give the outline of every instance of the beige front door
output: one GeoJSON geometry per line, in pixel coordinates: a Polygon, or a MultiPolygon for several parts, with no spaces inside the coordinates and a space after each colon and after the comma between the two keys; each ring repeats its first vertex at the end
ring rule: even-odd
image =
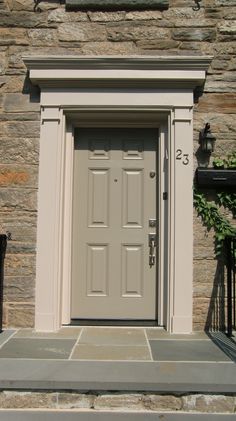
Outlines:
{"type": "Polygon", "coordinates": [[[157,173],[156,162],[158,129],[142,128],[81,128],[76,132],[74,156],[73,227],[72,298],[72,319],[95,319],[154,320],[156,316],[156,276],[157,268],[155,240],[156,228],[156,209],[157,173]]]}

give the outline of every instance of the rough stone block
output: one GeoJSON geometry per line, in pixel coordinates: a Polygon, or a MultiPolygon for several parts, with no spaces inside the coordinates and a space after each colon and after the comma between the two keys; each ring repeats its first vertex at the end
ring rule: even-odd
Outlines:
{"type": "Polygon", "coordinates": [[[95,398],[94,405],[94,409],[107,409],[112,410],[116,409],[123,410],[134,410],[141,409],[143,408],[142,399],[142,395],[138,394],[131,394],[133,395],[125,394],[113,394],[109,395],[102,395],[95,398]]]}
{"type": "Polygon", "coordinates": [[[88,21],[88,18],[87,13],[78,11],[76,12],[67,12],[64,7],[62,8],[58,8],[55,10],[51,11],[48,15],[48,22],[57,23],[76,22],[84,21],[88,21]]]}
{"type": "Polygon", "coordinates": [[[146,409],[153,411],[176,411],[181,410],[182,406],[182,401],[181,397],[177,397],[170,395],[145,395],[143,399],[144,405],[146,409]]]}
{"type": "Polygon", "coordinates": [[[10,112],[39,111],[40,109],[40,104],[38,98],[38,94],[29,96],[29,95],[24,94],[20,93],[9,93],[4,96],[3,107],[5,112],[10,112]]]}
{"type": "Polygon", "coordinates": [[[94,55],[116,55],[134,54],[137,52],[137,48],[135,44],[132,42],[117,42],[114,44],[110,42],[87,42],[89,43],[85,43],[81,46],[83,54],[94,55]]]}
{"type": "Polygon", "coordinates": [[[0,28],[0,45],[15,45],[13,44],[22,45],[28,45],[29,41],[27,35],[26,30],[19,28],[0,28]]]}
{"type": "Polygon", "coordinates": [[[35,275],[35,268],[36,262],[35,255],[22,255],[6,254],[5,263],[4,268],[5,276],[23,276],[35,275]]]}
{"type": "Polygon", "coordinates": [[[4,301],[7,302],[33,302],[35,297],[35,281],[34,277],[30,276],[28,277],[5,277],[4,280],[4,301]]]}
{"type": "Polygon", "coordinates": [[[25,304],[10,304],[6,306],[7,312],[7,322],[9,327],[23,327],[25,328],[34,326],[34,305],[27,304],[23,303],[25,304]]]}
{"type": "Polygon", "coordinates": [[[135,24],[137,25],[127,24],[117,26],[112,26],[107,28],[108,39],[111,41],[130,41],[145,40],[162,39],[169,38],[169,30],[164,28],[160,28],[155,26],[145,25],[135,24]]]}
{"type": "Polygon", "coordinates": [[[125,18],[126,20],[137,21],[142,21],[157,20],[162,19],[162,14],[160,11],[154,10],[148,10],[144,11],[135,11],[127,12],[125,18]]]}
{"type": "Polygon", "coordinates": [[[44,26],[48,26],[47,23],[47,14],[46,12],[38,13],[30,13],[18,11],[10,11],[12,12],[4,11],[0,11],[0,27],[8,27],[31,28],[35,27],[44,26]]]}
{"type": "Polygon", "coordinates": [[[61,24],[58,30],[58,36],[60,41],[78,41],[82,42],[93,41],[102,41],[106,40],[106,32],[104,27],[100,25],[90,23],[88,24],[71,22],[73,23],[65,23],[61,24]]]}
{"type": "Polygon", "coordinates": [[[195,285],[199,284],[204,285],[210,284],[212,287],[217,271],[217,261],[215,260],[211,260],[205,261],[207,260],[199,260],[198,262],[194,261],[193,270],[194,270],[193,274],[194,284],[195,285]]]}
{"type": "Polygon", "coordinates": [[[215,29],[204,29],[192,28],[191,31],[187,28],[182,28],[180,29],[174,29],[172,33],[172,35],[173,39],[177,40],[188,41],[206,41],[210,42],[214,41],[216,37],[216,33],[215,29]]]}
{"type": "MultiPolygon", "coordinates": [[[[11,233],[11,237],[14,242],[20,242],[25,241],[29,243],[36,243],[36,232],[37,216],[35,213],[25,212],[17,212],[17,214],[8,213],[0,213],[0,224],[3,232],[7,232],[7,231],[11,233]]],[[[8,240],[8,247],[12,243],[8,240]]]]}
{"type": "Polygon", "coordinates": [[[37,191],[33,189],[15,188],[2,188],[0,192],[0,204],[1,210],[6,211],[11,209],[12,211],[14,210],[37,211],[37,191]]]}
{"type": "Polygon", "coordinates": [[[166,50],[175,49],[179,47],[180,43],[176,41],[172,40],[168,40],[156,39],[157,40],[147,41],[149,40],[143,41],[138,41],[137,43],[137,47],[146,50],[166,50]]]}
{"type": "Polygon", "coordinates": [[[56,394],[47,392],[46,393],[42,392],[29,392],[31,391],[23,392],[8,391],[0,392],[0,408],[39,408],[55,408],[56,398],[56,394]]]}
{"type": "Polygon", "coordinates": [[[93,12],[89,11],[88,13],[89,19],[93,22],[115,22],[120,21],[125,19],[125,11],[109,12],[100,12],[102,11],[93,12]]]}
{"type": "Polygon", "coordinates": [[[229,21],[227,22],[222,23],[224,24],[220,24],[219,23],[218,30],[220,34],[231,35],[235,35],[236,33],[236,21],[229,21]]]}
{"type": "Polygon", "coordinates": [[[31,187],[36,188],[37,186],[38,172],[38,168],[34,166],[25,166],[10,164],[12,165],[0,165],[0,187],[31,187]]]}
{"type": "Polygon", "coordinates": [[[213,108],[216,113],[217,113],[234,114],[236,113],[236,93],[225,93],[224,95],[217,93],[210,93],[201,97],[200,96],[199,102],[197,108],[198,111],[204,113],[210,112],[213,108]]]}
{"type": "Polygon", "coordinates": [[[0,139],[0,148],[1,162],[4,164],[8,164],[17,162],[19,164],[27,163],[28,164],[38,164],[39,154],[39,144],[38,139],[27,138],[5,137],[0,139]]]}
{"type": "Polygon", "coordinates": [[[214,395],[190,395],[183,397],[183,409],[187,411],[201,412],[222,413],[234,413],[234,397],[230,396],[214,395]]]}
{"type": "Polygon", "coordinates": [[[63,409],[86,408],[91,408],[93,404],[94,399],[93,395],[86,394],[72,393],[60,393],[59,391],[58,396],[58,400],[57,407],[63,409]]]}
{"type": "Polygon", "coordinates": [[[39,133],[40,125],[38,121],[34,122],[35,121],[30,121],[26,122],[20,121],[15,124],[15,123],[11,121],[9,122],[0,122],[0,132],[2,133],[2,137],[12,137],[21,138],[25,137],[30,138],[35,138],[33,137],[39,138],[39,133]]]}
{"type": "Polygon", "coordinates": [[[0,75],[6,74],[5,73],[7,65],[7,58],[5,52],[0,52],[0,75]]]}
{"type": "Polygon", "coordinates": [[[28,32],[29,40],[31,41],[31,45],[46,46],[55,46],[57,43],[57,33],[55,29],[30,29],[28,32]]]}

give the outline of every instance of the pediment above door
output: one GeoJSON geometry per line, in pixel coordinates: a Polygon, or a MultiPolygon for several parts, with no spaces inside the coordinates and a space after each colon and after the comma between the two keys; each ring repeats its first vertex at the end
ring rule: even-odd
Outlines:
{"type": "Polygon", "coordinates": [[[131,56],[129,57],[117,56],[28,56],[23,58],[25,64],[29,71],[29,76],[32,83],[44,87],[55,88],[97,86],[117,87],[121,86],[138,88],[151,86],[152,88],[189,88],[193,89],[204,84],[206,72],[212,60],[212,56],[131,56]]]}

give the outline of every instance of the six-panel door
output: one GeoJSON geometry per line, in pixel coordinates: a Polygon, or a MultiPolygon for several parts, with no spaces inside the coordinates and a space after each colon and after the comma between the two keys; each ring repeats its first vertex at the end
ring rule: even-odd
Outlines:
{"type": "Polygon", "coordinates": [[[156,200],[157,172],[156,168],[157,140],[158,133],[156,129],[141,128],[137,129],[129,128],[82,128],[77,131],[75,140],[74,161],[73,226],[72,298],[72,319],[78,318],[95,319],[111,319],[152,320],[156,318],[156,256],[151,259],[150,254],[156,255],[156,249],[149,241],[149,233],[156,234],[155,222],[149,222],[156,219],[156,200]]]}

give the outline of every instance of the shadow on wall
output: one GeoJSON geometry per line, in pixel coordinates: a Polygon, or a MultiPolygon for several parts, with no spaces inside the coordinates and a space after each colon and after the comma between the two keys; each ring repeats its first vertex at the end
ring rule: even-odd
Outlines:
{"type": "Polygon", "coordinates": [[[29,72],[27,72],[27,74],[24,80],[24,84],[22,90],[22,94],[30,95],[29,96],[30,103],[40,103],[40,88],[37,86],[32,84],[31,80],[29,78],[29,72]]]}
{"type": "Polygon", "coordinates": [[[205,324],[205,331],[225,331],[226,327],[226,305],[227,301],[226,296],[225,273],[225,259],[221,257],[217,259],[217,264],[210,301],[209,306],[206,323],[205,324]]]}

